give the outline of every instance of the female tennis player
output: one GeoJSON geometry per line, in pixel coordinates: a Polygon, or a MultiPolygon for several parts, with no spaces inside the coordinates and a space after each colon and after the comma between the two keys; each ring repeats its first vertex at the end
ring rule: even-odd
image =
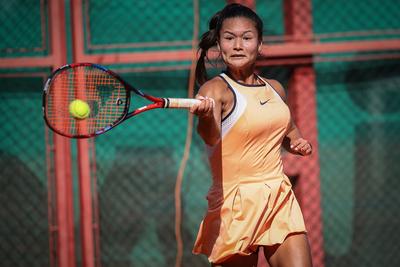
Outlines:
{"type": "Polygon", "coordinates": [[[198,116],[198,132],[208,147],[213,183],[207,195],[208,209],[201,223],[193,251],[196,254],[205,254],[213,266],[235,267],[257,266],[258,249],[262,246],[270,267],[308,267],[312,265],[308,240],[301,210],[291,188],[291,183],[283,171],[281,152],[282,146],[290,152],[306,156],[312,153],[311,144],[302,137],[292,120],[289,109],[285,102],[285,92],[279,82],[261,77],[255,73],[255,64],[262,45],[263,23],[256,13],[241,4],[230,4],[213,16],[209,23],[209,31],[204,33],[199,44],[200,57],[197,63],[196,78],[201,87],[196,98],[202,101],[189,110],[198,116]],[[226,66],[226,71],[207,81],[205,67],[205,60],[208,50],[216,45],[226,66]]]}

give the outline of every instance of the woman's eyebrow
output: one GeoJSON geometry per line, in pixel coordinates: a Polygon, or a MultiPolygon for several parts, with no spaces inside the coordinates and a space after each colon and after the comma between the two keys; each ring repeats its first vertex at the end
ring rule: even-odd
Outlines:
{"type": "MultiPolygon", "coordinates": [[[[235,33],[228,30],[226,30],[222,33],[229,33],[227,34],[237,35],[235,33]]],[[[241,33],[243,35],[247,33],[253,33],[252,30],[247,30],[241,33]]]]}

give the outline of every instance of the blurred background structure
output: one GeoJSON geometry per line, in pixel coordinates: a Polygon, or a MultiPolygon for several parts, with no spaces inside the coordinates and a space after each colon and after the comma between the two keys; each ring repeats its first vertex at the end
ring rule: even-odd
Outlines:
{"type": "MultiPolygon", "coordinates": [[[[240,2],[256,10],[265,23],[263,56],[259,62],[259,72],[266,77],[277,79],[286,87],[296,122],[305,137],[313,142],[314,154],[307,158],[284,155],[286,172],[291,178],[305,216],[315,267],[400,266],[400,208],[400,24],[400,2],[396,0],[245,0],[241,1],[207,0],[0,0],[0,109],[1,113],[0,150],[0,266],[59,267],[192,266],[208,266],[206,257],[192,255],[191,250],[198,227],[206,208],[205,195],[211,182],[203,144],[192,128],[197,120],[184,111],[157,110],[146,113],[95,139],[75,141],[54,134],[45,126],[41,109],[43,83],[52,70],[68,63],[85,61],[106,65],[131,83],[151,94],[163,96],[190,97],[197,91],[190,82],[196,41],[207,28],[209,18],[228,2],[240,2]]],[[[209,71],[215,74],[223,68],[218,68],[209,71]]]]}

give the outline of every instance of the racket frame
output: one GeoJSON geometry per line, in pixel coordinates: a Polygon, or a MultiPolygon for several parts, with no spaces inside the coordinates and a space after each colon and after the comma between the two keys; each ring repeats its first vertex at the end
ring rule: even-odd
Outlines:
{"type": "Polygon", "coordinates": [[[159,108],[173,108],[173,106],[170,106],[170,100],[172,101],[174,99],[166,98],[162,98],[149,95],[144,93],[123,80],[119,75],[105,67],[101,65],[93,63],[86,63],[79,63],[67,64],[62,66],[56,70],[50,75],[46,81],[43,91],[42,102],[42,110],[44,119],[47,125],[55,132],[61,135],[71,138],[89,138],[97,136],[106,132],[112,129],[126,120],[134,116],[146,111],[159,108]],[[46,116],[46,97],[52,81],[58,74],[66,69],[70,69],[74,68],[84,66],[93,67],[98,69],[114,77],[122,84],[126,91],[125,107],[123,112],[121,116],[109,125],[91,134],[79,135],[77,134],[73,135],[69,135],[60,131],[51,125],[46,116]],[[129,111],[130,106],[131,92],[132,92],[152,102],[152,103],[138,108],[130,112],[129,111]]]}

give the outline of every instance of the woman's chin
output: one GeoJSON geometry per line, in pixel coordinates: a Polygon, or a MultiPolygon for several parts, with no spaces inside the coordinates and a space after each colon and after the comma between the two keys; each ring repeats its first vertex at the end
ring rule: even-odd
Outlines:
{"type": "Polygon", "coordinates": [[[252,64],[247,61],[242,61],[236,60],[238,61],[231,62],[230,61],[228,65],[227,63],[228,68],[233,69],[243,70],[243,69],[247,68],[251,68],[254,64],[254,63],[252,64]]]}

